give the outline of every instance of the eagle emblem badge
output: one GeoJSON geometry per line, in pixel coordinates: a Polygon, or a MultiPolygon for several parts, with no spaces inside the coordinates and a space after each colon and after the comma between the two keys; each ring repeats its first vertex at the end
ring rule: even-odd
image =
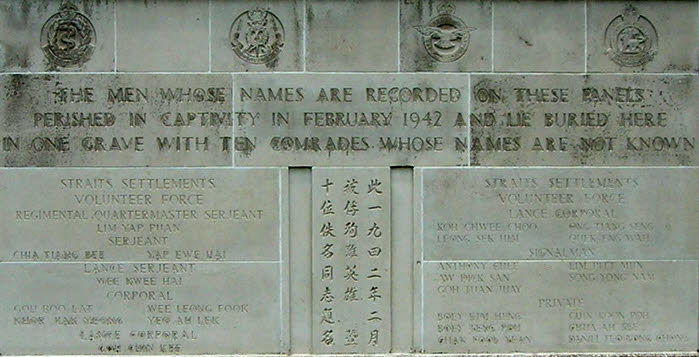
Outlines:
{"type": "Polygon", "coordinates": [[[462,20],[454,16],[455,6],[445,1],[439,6],[437,15],[430,19],[427,24],[414,27],[422,37],[424,46],[428,54],[437,61],[442,62],[453,62],[463,57],[469,47],[471,34],[476,28],[467,26],[462,20]]]}

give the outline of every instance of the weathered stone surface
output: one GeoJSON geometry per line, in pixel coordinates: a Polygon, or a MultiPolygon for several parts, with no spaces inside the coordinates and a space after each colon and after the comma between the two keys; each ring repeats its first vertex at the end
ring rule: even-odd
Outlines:
{"type": "Polygon", "coordinates": [[[430,0],[410,0],[401,2],[400,12],[401,71],[424,71],[447,72],[490,71],[492,64],[491,52],[492,38],[492,7],[490,1],[444,3],[444,1],[430,0]]]}
{"type": "Polygon", "coordinates": [[[584,70],[585,30],[585,1],[548,1],[493,1],[494,23],[494,71],[501,72],[580,72],[584,70]]]}
{"type": "Polygon", "coordinates": [[[416,314],[421,337],[417,342],[418,349],[430,352],[478,353],[531,352],[545,351],[566,352],[615,352],[690,351],[697,347],[697,261],[605,261],[457,261],[421,262],[425,274],[419,279],[424,282],[422,302],[426,309],[416,314]]]}
{"type": "Polygon", "coordinates": [[[242,169],[222,168],[212,169],[126,168],[122,169],[4,169],[0,170],[0,200],[4,203],[0,209],[0,244],[4,247],[0,255],[0,261],[22,262],[89,261],[276,261],[280,259],[280,244],[285,239],[286,229],[282,229],[287,216],[287,206],[280,207],[280,199],[288,194],[282,179],[287,170],[273,169],[242,169]]]}
{"type": "Polygon", "coordinates": [[[119,0],[117,4],[116,19],[117,35],[117,71],[156,71],[160,72],[171,71],[206,71],[209,67],[209,5],[207,1],[119,0]]]}
{"type": "Polygon", "coordinates": [[[652,75],[472,75],[471,80],[471,165],[500,166],[553,165],[574,166],[603,165],[655,166],[660,165],[696,165],[697,110],[695,100],[697,77],[690,75],[659,76],[652,75]]]}
{"type": "Polygon", "coordinates": [[[591,72],[695,72],[699,70],[696,39],[697,29],[696,21],[697,1],[631,1],[619,2],[594,0],[588,2],[587,15],[587,69],[591,72]],[[628,43],[635,39],[643,40],[637,45],[628,43]]]}
{"type": "Polygon", "coordinates": [[[282,315],[286,313],[287,306],[282,307],[279,263],[128,262],[114,263],[85,263],[0,263],[0,300],[3,306],[0,310],[0,327],[4,336],[0,350],[3,355],[98,355],[102,354],[153,355],[254,353],[283,353],[282,315]],[[250,330],[260,331],[251,335],[250,330]]]}
{"type": "Polygon", "coordinates": [[[114,1],[89,0],[73,3],[80,19],[77,23],[81,31],[71,32],[72,28],[57,28],[71,16],[60,16],[62,2],[49,0],[18,0],[0,2],[0,28],[3,34],[0,38],[0,72],[25,71],[114,71],[114,1]],[[56,42],[59,38],[67,44],[66,50],[57,57],[50,56],[51,51],[57,49],[56,42]],[[66,61],[56,60],[61,58],[70,59],[66,61]],[[83,37],[80,33],[87,35],[83,37]]]}
{"type": "Polygon", "coordinates": [[[242,166],[288,165],[293,166],[307,165],[322,166],[344,165],[349,166],[382,165],[451,165],[466,164],[468,88],[468,77],[461,75],[397,74],[380,74],[369,76],[357,74],[242,74],[234,76],[235,109],[241,125],[235,125],[235,165],[242,166]]]}
{"type": "Polygon", "coordinates": [[[312,182],[313,210],[313,276],[312,344],[314,353],[388,353],[391,348],[391,208],[390,172],[388,168],[318,168],[313,170],[312,182]]]}
{"type": "Polygon", "coordinates": [[[262,72],[267,71],[301,71],[303,67],[303,52],[304,6],[302,1],[268,0],[229,1],[219,0],[212,0],[211,5],[211,61],[212,71],[262,72]],[[261,23],[267,22],[269,31],[267,38],[259,48],[254,47],[258,43],[248,41],[248,37],[253,33],[254,29],[248,22],[257,21],[258,17],[261,23]],[[256,8],[267,12],[255,12],[256,8]]]}
{"type": "Polygon", "coordinates": [[[6,166],[208,166],[230,165],[232,161],[232,127],[237,118],[232,114],[231,93],[231,80],[229,75],[176,75],[132,74],[115,75],[105,74],[67,74],[63,75],[0,75],[0,86],[4,94],[0,101],[0,130],[2,138],[1,165],[6,166]]]}
{"type": "Polygon", "coordinates": [[[0,0],[0,315],[0,355],[92,355],[343,356],[359,354],[393,357],[622,357],[698,357],[699,267],[697,124],[697,1],[505,0],[0,0]]]}
{"type": "Polygon", "coordinates": [[[421,169],[421,196],[423,200],[419,220],[424,241],[424,257],[428,260],[457,259],[480,260],[523,260],[676,259],[697,259],[697,201],[685,199],[699,180],[699,170],[694,168],[577,168],[497,169],[466,168],[462,169],[421,169]]]}
{"type": "Polygon", "coordinates": [[[399,6],[397,1],[372,0],[360,1],[324,0],[306,0],[306,69],[312,71],[398,71],[398,28],[399,6]]]}

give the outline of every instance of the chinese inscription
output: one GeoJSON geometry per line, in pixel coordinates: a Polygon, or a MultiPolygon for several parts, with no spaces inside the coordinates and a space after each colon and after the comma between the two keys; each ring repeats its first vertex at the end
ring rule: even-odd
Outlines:
{"type": "Polygon", "coordinates": [[[347,169],[334,168],[330,169],[313,169],[313,188],[313,339],[314,353],[374,353],[387,352],[390,348],[390,206],[389,168],[369,168],[347,169]]]}

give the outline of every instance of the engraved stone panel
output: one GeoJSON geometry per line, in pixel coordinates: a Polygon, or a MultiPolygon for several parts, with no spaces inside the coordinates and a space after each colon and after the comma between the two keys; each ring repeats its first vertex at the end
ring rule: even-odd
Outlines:
{"type": "Polygon", "coordinates": [[[232,165],[232,127],[237,118],[232,112],[230,75],[199,74],[195,75],[113,74],[16,75],[0,75],[0,87],[4,93],[0,100],[0,164],[4,166],[207,166],[232,165]]]}
{"type": "Polygon", "coordinates": [[[492,41],[492,7],[490,1],[467,2],[463,1],[409,0],[401,2],[400,12],[401,71],[424,71],[443,72],[490,71],[492,67],[491,49],[492,41]]]}
{"type": "Polygon", "coordinates": [[[493,1],[494,25],[494,70],[500,72],[580,72],[584,70],[585,28],[585,1],[493,1]]]}
{"type": "Polygon", "coordinates": [[[421,277],[424,311],[418,313],[416,326],[421,326],[418,343],[419,349],[430,352],[489,353],[512,352],[615,352],[692,351],[697,347],[698,282],[697,261],[638,261],[634,260],[604,261],[426,261],[422,263],[423,273],[421,277]]]}
{"type": "Polygon", "coordinates": [[[356,1],[328,0],[306,0],[306,69],[312,71],[398,71],[398,28],[399,6],[397,1],[372,0],[356,1]]]}
{"type": "Polygon", "coordinates": [[[416,171],[414,196],[421,199],[415,207],[414,340],[416,350],[432,353],[500,353],[549,351],[557,353],[612,352],[692,351],[697,345],[698,280],[696,206],[695,198],[687,196],[697,181],[697,168],[427,168],[416,171]]]}
{"type": "Polygon", "coordinates": [[[699,67],[696,0],[27,0],[0,1],[0,356],[185,355],[189,356],[408,357],[699,357],[699,185],[697,86],[699,67]]]}
{"type": "Polygon", "coordinates": [[[204,71],[209,70],[209,5],[207,1],[168,1],[146,0],[118,0],[116,16],[117,38],[117,70],[124,71],[204,71]]]}
{"type": "Polygon", "coordinates": [[[609,165],[650,166],[657,165],[696,165],[697,112],[695,102],[696,76],[686,75],[659,76],[649,75],[473,75],[471,79],[472,86],[471,111],[471,165],[499,166],[556,165],[570,166],[609,165]]]}
{"type": "Polygon", "coordinates": [[[697,241],[698,231],[696,216],[699,207],[696,200],[687,198],[687,193],[692,192],[699,179],[699,168],[568,168],[508,169],[465,168],[461,169],[422,169],[422,215],[418,222],[422,227],[425,260],[454,259],[485,260],[525,259],[530,260],[671,259],[699,259],[697,241]]]}
{"type": "Polygon", "coordinates": [[[0,224],[3,228],[0,234],[0,261],[152,261],[239,261],[251,260],[274,261],[279,260],[286,209],[280,206],[280,197],[287,197],[286,186],[282,184],[282,174],[286,175],[286,170],[272,169],[242,169],[220,168],[213,169],[126,168],[118,169],[0,169],[0,224]]]}
{"type": "Polygon", "coordinates": [[[0,38],[0,72],[25,71],[114,71],[114,2],[110,0],[102,1],[89,0],[76,2],[43,0],[39,1],[30,0],[0,1],[0,28],[3,34],[0,38]]]}
{"type": "Polygon", "coordinates": [[[0,302],[0,328],[3,332],[0,351],[4,355],[96,355],[111,354],[134,355],[221,354],[240,353],[282,353],[282,314],[286,313],[282,306],[279,263],[257,263],[163,262],[14,263],[0,263],[0,302]]]}
{"type": "Polygon", "coordinates": [[[592,72],[695,72],[699,70],[696,38],[697,30],[696,21],[697,1],[600,1],[594,0],[588,2],[587,15],[587,42],[588,70],[592,72]]]}
{"type": "Polygon", "coordinates": [[[301,71],[303,67],[302,53],[303,49],[304,9],[303,2],[295,0],[278,0],[274,1],[264,0],[235,1],[213,0],[211,4],[211,58],[213,71],[301,71]]]}
{"type": "Polygon", "coordinates": [[[391,279],[390,172],[388,168],[314,168],[312,178],[313,223],[312,322],[313,353],[385,353],[391,350],[391,279]]]}
{"type": "Polygon", "coordinates": [[[342,165],[351,166],[374,165],[465,165],[468,159],[466,148],[468,144],[467,134],[468,77],[464,75],[390,74],[363,75],[354,74],[241,74],[234,76],[235,110],[239,120],[235,127],[235,164],[239,166],[289,165],[294,166],[304,165],[325,166],[342,165]]]}

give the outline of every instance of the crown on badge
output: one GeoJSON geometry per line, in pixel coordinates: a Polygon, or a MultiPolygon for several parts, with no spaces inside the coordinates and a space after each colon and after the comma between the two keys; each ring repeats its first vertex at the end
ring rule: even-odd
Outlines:
{"type": "Polygon", "coordinates": [[[264,9],[260,8],[256,8],[250,11],[249,11],[247,16],[250,21],[248,22],[252,25],[264,25],[266,22],[267,18],[267,14],[268,12],[264,9]]]}
{"type": "Polygon", "coordinates": [[[71,20],[73,19],[79,14],[77,6],[76,6],[69,1],[64,1],[61,5],[58,11],[59,16],[60,16],[65,20],[71,20]]]}
{"type": "Polygon", "coordinates": [[[455,11],[455,7],[454,5],[446,1],[444,2],[438,6],[438,12],[442,14],[451,14],[455,11]]]}
{"type": "Polygon", "coordinates": [[[64,1],[58,9],[58,12],[78,12],[78,7],[74,5],[69,1],[64,1]]]}
{"type": "Polygon", "coordinates": [[[632,5],[631,4],[627,4],[622,13],[623,20],[626,22],[632,22],[639,18],[639,13],[637,9],[632,5]]]}
{"type": "Polygon", "coordinates": [[[59,9],[59,12],[77,12],[78,10],[78,8],[73,4],[69,1],[63,1],[59,9]]]}

